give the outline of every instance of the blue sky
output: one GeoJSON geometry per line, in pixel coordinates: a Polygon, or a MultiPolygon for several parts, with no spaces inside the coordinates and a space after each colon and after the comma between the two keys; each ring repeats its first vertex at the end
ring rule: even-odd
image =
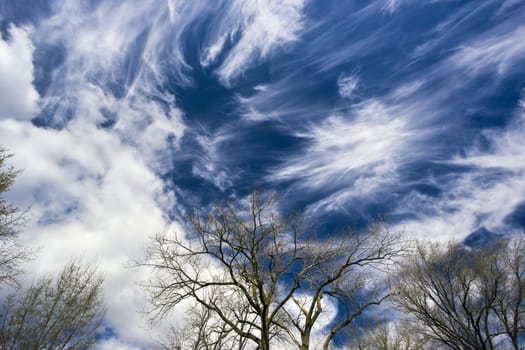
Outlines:
{"type": "Polygon", "coordinates": [[[109,305],[108,326],[114,335],[99,345],[100,349],[131,349],[144,347],[155,330],[144,329],[142,317],[134,311],[144,303],[144,294],[134,286],[145,274],[122,267],[127,261],[141,257],[151,234],[179,229],[178,216],[187,208],[227,197],[244,198],[253,188],[279,191],[282,211],[303,209],[328,230],[350,223],[365,223],[382,216],[392,230],[403,230],[407,236],[442,240],[453,239],[471,242],[498,234],[524,233],[525,223],[525,0],[371,0],[230,0],[226,1],[10,0],[0,2],[0,143],[14,153],[13,165],[24,170],[9,196],[20,207],[30,207],[30,219],[21,239],[41,251],[30,269],[36,273],[55,271],[75,254],[97,262],[106,273],[105,295],[109,305]]]}

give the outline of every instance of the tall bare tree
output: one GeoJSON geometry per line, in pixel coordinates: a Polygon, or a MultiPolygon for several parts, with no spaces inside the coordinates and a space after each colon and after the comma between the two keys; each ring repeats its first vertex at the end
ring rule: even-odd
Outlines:
{"type": "Polygon", "coordinates": [[[335,336],[352,322],[370,306],[378,304],[386,297],[385,291],[378,288],[366,288],[368,276],[375,276],[371,269],[385,264],[400,252],[397,235],[392,235],[378,226],[360,236],[349,231],[327,241],[313,238],[313,233],[305,226],[301,215],[284,218],[275,210],[275,197],[253,193],[247,202],[234,201],[216,205],[207,211],[197,212],[188,219],[187,236],[183,238],[168,234],[157,235],[144,265],[154,268],[154,277],[148,282],[154,314],[158,317],[163,317],[180,303],[190,300],[199,304],[221,322],[226,331],[236,334],[247,348],[270,349],[270,344],[283,343],[302,349],[309,349],[312,330],[322,312],[323,297],[346,307],[346,312],[339,313],[326,336],[324,347],[326,349],[335,336]]]}
{"type": "Polygon", "coordinates": [[[507,241],[502,241],[488,248],[468,248],[461,245],[452,243],[445,246],[436,244],[420,245],[416,254],[404,263],[398,279],[395,299],[399,308],[411,318],[414,331],[424,335],[427,341],[447,349],[467,350],[492,349],[524,349],[525,342],[525,238],[516,237],[507,241]]]}
{"type": "Polygon", "coordinates": [[[22,248],[18,242],[18,230],[24,219],[23,214],[14,206],[7,201],[4,197],[5,192],[9,190],[19,172],[12,167],[7,166],[6,162],[12,156],[0,147],[0,284],[17,284],[17,279],[21,273],[20,265],[30,257],[30,251],[22,248]]]}
{"type": "Polygon", "coordinates": [[[80,349],[88,349],[94,344],[96,333],[101,325],[105,312],[101,294],[102,277],[93,269],[78,262],[73,262],[68,264],[56,278],[45,277],[38,280],[26,290],[18,291],[6,298],[0,310],[0,348],[4,350],[80,349]]]}

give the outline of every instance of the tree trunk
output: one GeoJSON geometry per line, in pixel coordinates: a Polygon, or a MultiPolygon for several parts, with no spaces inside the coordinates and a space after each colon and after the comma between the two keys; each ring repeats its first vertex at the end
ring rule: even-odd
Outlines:
{"type": "Polygon", "coordinates": [[[309,343],[310,339],[311,327],[308,326],[302,333],[301,336],[301,345],[300,349],[303,350],[309,350],[309,343]]]}

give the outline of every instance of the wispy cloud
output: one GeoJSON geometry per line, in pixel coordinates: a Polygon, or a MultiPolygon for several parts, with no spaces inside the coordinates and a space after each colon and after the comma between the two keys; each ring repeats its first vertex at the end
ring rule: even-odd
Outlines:
{"type": "Polygon", "coordinates": [[[516,6],[520,4],[523,4],[523,0],[506,0],[501,4],[500,11],[501,12],[511,9],[516,6]]]}
{"type": "Polygon", "coordinates": [[[385,12],[392,13],[400,6],[401,0],[385,0],[383,5],[383,9],[385,12]]]}
{"type": "Polygon", "coordinates": [[[207,135],[203,133],[197,136],[197,141],[202,150],[195,158],[195,163],[193,164],[192,173],[208,181],[222,191],[229,187],[233,184],[234,175],[227,173],[223,163],[225,160],[219,151],[221,143],[228,140],[231,137],[219,131],[216,135],[207,135]]]}
{"type": "Polygon", "coordinates": [[[298,40],[304,25],[303,9],[307,0],[275,0],[257,1],[235,0],[228,5],[222,15],[223,20],[216,24],[216,28],[212,29],[217,32],[211,37],[209,46],[205,49],[201,60],[202,64],[207,65],[215,61],[223,49],[227,38],[234,42],[234,46],[228,52],[226,57],[218,69],[218,73],[222,81],[227,84],[244,72],[251,63],[267,58],[275,49],[294,42],[298,40]]]}
{"type": "Polygon", "coordinates": [[[338,89],[340,96],[344,98],[353,98],[356,92],[359,87],[359,77],[356,75],[340,75],[337,81],[338,89]]]}
{"type": "Polygon", "coordinates": [[[472,74],[487,70],[494,70],[500,75],[506,73],[521,62],[525,62],[525,42],[523,39],[525,36],[525,26],[520,26],[516,28],[499,34],[493,34],[462,46],[449,60],[459,69],[472,74]]]}
{"type": "Polygon", "coordinates": [[[420,130],[413,129],[412,119],[415,115],[406,114],[415,112],[408,109],[403,110],[399,106],[387,105],[375,98],[357,105],[348,115],[333,115],[319,125],[313,125],[303,132],[299,132],[296,136],[306,138],[310,144],[302,154],[291,159],[271,175],[271,179],[275,181],[292,180],[296,181],[294,186],[312,191],[344,191],[345,201],[326,199],[333,204],[328,209],[335,209],[350,199],[373,195],[381,186],[388,186],[397,180],[397,169],[412,160],[423,156],[422,152],[417,151],[418,144],[425,133],[424,129],[420,130]]]}
{"type": "MultiPolygon", "coordinates": [[[[123,348],[147,347],[155,330],[149,330],[142,315],[136,312],[146,304],[145,294],[135,284],[146,276],[124,266],[132,259],[141,259],[151,234],[177,229],[164,215],[175,205],[174,198],[167,194],[159,175],[172,170],[165,160],[185,132],[182,113],[176,105],[174,96],[158,89],[168,76],[182,84],[187,84],[184,61],[180,49],[181,40],[169,41],[168,36],[180,39],[185,27],[196,16],[181,19],[174,15],[177,25],[169,21],[169,7],[150,4],[126,4],[108,0],[94,6],[81,1],[56,1],[52,16],[41,20],[34,30],[12,28],[10,42],[0,41],[0,51],[18,58],[6,63],[6,77],[14,81],[1,79],[0,86],[5,82],[18,100],[11,98],[14,113],[1,114],[0,118],[11,118],[0,121],[0,137],[3,145],[16,154],[14,166],[26,170],[19,177],[11,194],[13,200],[21,207],[31,207],[31,219],[23,235],[24,244],[40,250],[35,262],[29,270],[38,273],[50,273],[56,271],[73,256],[79,255],[100,265],[105,275],[104,294],[109,307],[106,324],[117,337],[111,345],[123,348]],[[48,71],[40,78],[42,113],[39,117],[55,128],[39,128],[28,121],[17,121],[12,118],[29,119],[37,116],[35,107],[38,96],[33,85],[33,61],[46,64],[48,71]],[[48,68],[48,48],[58,48],[64,52],[63,57],[48,68]]],[[[178,12],[192,11],[196,8],[177,8],[178,12]]],[[[0,74],[4,74],[3,67],[4,61],[0,59],[0,74]]],[[[9,97],[7,92],[0,98],[9,97]]]]}
{"type": "Polygon", "coordinates": [[[58,2],[56,13],[41,23],[33,38],[44,49],[47,45],[62,45],[66,53],[64,60],[53,72],[43,97],[43,118],[50,118],[49,123],[58,127],[66,126],[72,119],[81,119],[93,125],[104,126],[108,132],[115,132],[123,142],[134,144],[149,164],[158,170],[169,171],[163,161],[165,152],[182,137],[185,127],[182,121],[183,113],[176,107],[174,95],[159,91],[159,84],[163,84],[167,75],[183,84],[188,83],[184,73],[185,63],[182,57],[180,35],[194,17],[175,16],[170,10],[190,14],[195,10],[182,7],[174,8],[143,3],[134,5],[111,1],[106,1],[87,11],[86,5],[79,1],[58,2]],[[172,61],[164,62],[164,55],[171,55],[172,61]],[[169,15],[177,21],[176,25],[169,21],[169,15]],[[167,36],[174,37],[174,41],[166,40],[167,36]]]}
{"type": "Polygon", "coordinates": [[[490,145],[489,149],[472,146],[464,156],[457,156],[446,163],[467,167],[468,171],[457,175],[448,181],[433,184],[440,187],[443,193],[437,197],[426,196],[412,192],[403,199],[403,206],[399,206],[398,213],[419,213],[416,220],[403,221],[400,225],[408,234],[446,240],[451,238],[462,239],[470,233],[482,228],[501,234],[506,234],[521,230],[509,225],[507,219],[525,200],[525,121],[525,104],[522,99],[513,121],[502,131],[487,131],[483,136],[490,145]]]}
{"type": "MultiPolygon", "coordinates": [[[[403,186],[409,186],[399,172],[424,160],[442,162],[446,156],[444,151],[454,146],[443,142],[452,141],[453,130],[466,121],[462,111],[464,104],[473,105],[457,98],[481,76],[494,71],[502,78],[507,77],[519,68],[524,56],[522,26],[512,27],[507,23],[516,23],[518,16],[514,14],[505,25],[497,25],[490,29],[467,36],[466,40],[442,58],[413,74],[412,79],[393,85],[389,93],[381,97],[371,98],[345,109],[344,113],[332,113],[328,119],[298,134],[310,143],[301,156],[296,156],[285,162],[281,169],[277,169],[271,178],[276,181],[293,180],[293,187],[324,193],[318,201],[310,206],[310,210],[341,210],[349,205],[353,199],[366,197],[368,203],[381,193],[388,193],[388,189],[404,192],[403,186]]],[[[461,198],[470,198],[472,203],[481,203],[489,197],[475,199],[478,194],[459,191],[454,195],[450,193],[440,209],[431,204],[435,197],[413,192],[408,195],[415,204],[413,210],[424,205],[431,212],[439,211],[439,216],[451,221],[444,225],[463,225],[469,221],[459,217],[449,215],[449,210],[459,213],[469,208],[469,202],[461,198]]],[[[449,182],[436,184],[448,194],[446,186],[474,189],[480,182],[487,181],[487,175],[473,173],[458,178],[455,186],[449,182]]],[[[437,38],[450,35],[450,31],[457,31],[467,24],[449,18],[444,20],[450,28],[434,31],[436,43],[449,41],[437,38]]],[[[497,179],[494,184],[494,194],[487,188],[487,196],[494,196],[498,193],[505,193],[507,180],[497,179]]],[[[482,211],[475,215],[471,215],[470,228],[479,226],[479,216],[486,215],[489,211],[482,211]]],[[[331,59],[323,63],[333,64],[341,52],[347,52],[345,47],[326,57],[331,59]]],[[[502,206],[507,216],[520,200],[508,202],[510,207],[502,206]]],[[[512,163],[507,154],[494,156],[493,161],[506,159],[512,163]]],[[[499,134],[490,138],[496,143],[506,136],[499,134]]],[[[341,77],[338,81],[340,96],[346,85],[341,83],[341,77]]],[[[375,38],[369,38],[370,50],[374,50],[375,38]]],[[[520,189],[518,177],[511,182],[520,189]]],[[[456,229],[466,235],[471,231],[462,226],[463,231],[456,229]]],[[[354,80],[350,78],[350,86],[353,92],[354,80]]],[[[494,2],[483,3],[485,9],[494,2]]],[[[472,11],[471,6],[459,10],[472,11]]]]}

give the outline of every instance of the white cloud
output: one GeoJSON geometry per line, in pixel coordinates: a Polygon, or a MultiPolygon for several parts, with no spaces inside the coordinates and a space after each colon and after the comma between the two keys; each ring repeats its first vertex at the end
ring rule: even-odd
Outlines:
{"type": "Polygon", "coordinates": [[[464,87],[482,74],[495,73],[500,78],[510,74],[517,70],[525,59],[525,45],[522,38],[525,34],[525,26],[523,26],[522,12],[513,8],[516,3],[512,0],[506,6],[503,1],[493,0],[465,4],[453,11],[428,32],[428,40],[422,43],[415,48],[411,55],[415,61],[423,57],[435,57],[437,52],[450,53],[448,58],[440,60],[429,70],[423,74],[426,80],[443,79],[448,83],[447,89],[458,90],[464,87]],[[500,6],[491,19],[492,24],[477,29],[473,31],[469,24],[476,18],[484,16],[487,8],[500,6]]]}
{"type": "Polygon", "coordinates": [[[10,38],[6,41],[0,38],[0,118],[30,119],[35,116],[38,109],[38,100],[39,96],[33,85],[33,52],[34,48],[30,37],[31,29],[12,26],[9,29],[10,38]]]}
{"type": "Polygon", "coordinates": [[[231,80],[239,76],[250,64],[259,59],[266,59],[272,51],[279,47],[298,40],[299,36],[304,24],[302,11],[307,0],[234,0],[221,17],[226,18],[213,29],[217,32],[211,43],[205,51],[201,60],[202,64],[207,65],[215,61],[222,49],[227,38],[233,39],[236,35],[240,37],[228,54],[218,70],[219,75],[224,84],[229,84],[231,80]]]}
{"type": "MultiPolygon", "coordinates": [[[[111,82],[123,75],[133,83],[134,76],[127,71],[124,60],[138,41],[143,41],[142,51],[136,53],[140,67],[137,74],[140,78],[142,69],[149,69],[153,75],[150,79],[164,80],[162,76],[154,73],[161,73],[162,64],[158,60],[160,51],[165,50],[174,57],[169,64],[172,72],[176,72],[179,77],[183,75],[181,71],[185,63],[180,52],[180,34],[195,17],[190,14],[185,18],[179,14],[175,19],[177,23],[173,23],[168,20],[171,8],[165,3],[161,5],[146,2],[134,3],[125,3],[117,1],[104,1],[88,10],[82,1],[73,0],[57,2],[55,14],[41,22],[36,35],[42,43],[59,43],[65,46],[68,54],[65,61],[66,68],[55,77],[55,84],[82,79],[87,73],[92,77],[96,75],[98,80],[102,79],[106,82],[111,82]],[[174,39],[167,42],[166,37],[174,39]]],[[[179,7],[177,11],[182,12],[197,6],[179,7]]]]}
{"type": "Polygon", "coordinates": [[[407,83],[399,85],[391,94],[392,98],[395,100],[401,100],[399,99],[407,98],[414,94],[419,90],[425,86],[426,80],[424,79],[419,79],[417,80],[411,81],[407,83]]]}
{"type": "Polygon", "coordinates": [[[228,175],[221,165],[223,159],[219,152],[219,148],[221,143],[229,139],[228,135],[219,132],[217,135],[212,136],[202,135],[198,135],[196,140],[203,150],[202,154],[193,165],[192,171],[194,175],[196,175],[208,181],[221,190],[223,190],[232,185],[234,175],[228,175]]]}
{"type": "Polygon", "coordinates": [[[74,121],[66,129],[58,130],[37,128],[29,123],[7,120],[0,123],[0,137],[8,149],[16,154],[13,159],[14,167],[24,169],[10,194],[20,207],[30,206],[30,220],[21,237],[24,245],[40,249],[37,258],[29,270],[37,274],[56,271],[72,257],[79,256],[98,264],[105,277],[104,289],[105,299],[108,306],[107,320],[122,342],[145,347],[156,330],[148,330],[143,317],[137,311],[145,307],[145,294],[135,284],[145,278],[145,271],[139,272],[124,266],[132,259],[142,259],[150,236],[158,232],[164,232],[178,229],[165,218],[161,204],[174,205],[173,198],[163,192],[163,183],[144,163],[138,153],[128,145],[121,143],[115,135],[81,121],[74,121]]]}
{"type": "Polygon", "coordinates": [[[360,84],[359,79],[359,77],[355,75],[340,75],[337,81],[339,95],[344,98],[349,98],[354,97],[355,93],[358,88],[360,84]]]}
{"type": "Polygon", "coordinates": [[[493,69],[500,75],[506,73],[520,62],[525,61],[525,40],[522,39],[525,37],[525,26],[521,25],[510,31],[491,35],[487,37],[483,37],[471,43],[461,47],[450,59],[455,66],[471,74],[493,69]]]}
{"type": "Polygon", "coordinates": [[[221,53],[226,42],[227,37],[226,34],[223,34],[210,46],[205,49],[203,53],[203,57],[201,59],[201,65],[206,66],[207,66],[214,62],[220,53],[221,53]]]}
{"type": "MultiPolygon", "coordinates": [[[[145,348],[157,331],[148,329],[143,316],[136,312],[145,306],[145,295],[135,284],[145,279],[146,273],[123,267],[129,260],[143,258],[150,235],[176,229],[163,214],[175,205],[173,196],[164,193],[163,182],[157,175],[173,170],[165,160],[185,132],[181,111],[176,107],[174,96],[158,90],[168,72],[182,84],[187,82],[183,72],[185,65],[180,49],[182,31],[198,16],[199,6],[171,2],[172,7],[149,3],[133,4],[107,0],[87,11],[83,1],[56,1],[53,15],[40,21],[31,34],[36,46],[64,46],[64,61],[52,73],[42,104],[59,130],[50,128],[40,129],[27,122],[0,119],[0,137],[3,145],[15,154],[14,166],[25,170],[18,178],[10,196],[21,207],[30,207],[31,219],[22,237],[26,245],[40,248],[37,259],[28,270],[37,274],[56,271],[73,256],[81,255],[87,260],[96,262],[106,277],[104,288],[105,299],[109,307],[107,319],[116,337],[100,345],[101,349],[120,347],[124,349],[145,348]],[[120,85],[123,93],[108,89],[120,85]],[[98,126],[110,120],[105,129],[98,126]]],[[[17,112],[16,118],[29,118],[32,107],[23,93],[31,90],[33,45],[29,39],[29,30],[12,28],[10,42],[0,41],[0,54],[17,55],[17,60],[8,62],[8,72],[18,84],[16,94],[26,99],[11,99],[17,112]]],[[[4,61],[0,59],[0,88],[4,89],[4,61]]],[[[12,105],[0,103],[0,112],[12,105]]]]}
{"type": "Polygon", "coordinates": [[[259,91],[262,92],[267,91],[268,87],[267,85],[256,85],[258,86],[254,86],[253,88],[255,91],[259,91]]]}
{"type": "Polygon", "coordinates": [[[122,141],[135,145],[148,164],[161,173],[172,170],[165,160],[172,145],[176,147],[185,130],[181,111],[176,107],[173,95],[159,91],[158,86],[163,82],[168,71],[185,82],[182,71],[185,66],[180,49],[180,36],[185,27],[195,18],[197,6],[184,6],[170,2],[171,6],[159,6],[148,3],[133,4],[110,1],[106,1],[97,6],[87,14],[81,1],[65,1],[60,3],[55,14],[41,23],[36,33],[40,45],[61,43],[67,52],[64,63],[54,74],[46,96],[41,101],[52,113],[54,124],[67,124],[68,118],[81,119],[92,125],[102,124],[110,113],[113,124],[108,128],[115,131],[122,141]],[[160,61],[160,57],[169,52],[173,56],[170,67],[160,61]],[[118,86],[124,94],[109,90],[109,86],[118,86]],[[165,20],[168,15],[174,16],[175,24],[165,20]],[[148,17],[152,21],[143,21],[148,17]],[[173,41],[167,37],[175,37],[173,41]]]}
{"type": "Polygon", "coordinates": [[[385,1],[382,8],[384,12],[393,13],[400,5],[401,0],[385,0],[385,1]]]}
{"type": "Polygon", "coordinates": [[[238,108],[237,112],[246,120],[257,122],[273,119],[271,120],[287,122],[291,118],[299,116],[304,120],[308,120],[313,116],[326,113],[326,109],[324,106],[320,108],[316,108],[298,101],[297,96],[293,91],[302,84],[290,75],[285,78],[268,84],[253,86],[254,93],[250,96],[246,96],[236,95],[236,100],[238,104],[238,108]]]}
{"type": "Polygon", "coordinates": [[[276,108],[274,111],[268,112],[262,112],[257,109],[255,105],[257,105],[257,99],[261,99],[261,96],[258,94],[266,94],[266,88],[261,90],[255,90],[259,92],[252,97],[246,98],[239,95],[235,97],[239,105],[239,111],[243,118],[248,121],[259,122],[271,119],[275,119],[279,113],[276,108]]]}
{"type": "MultiPolygon", "coordinates": [[[[353,113],[346,116],[332,116],[319,125],[312,126],[309,130],[296,135],[310,140],[310,144],[303,154],[288,161],[271,176],[271,180],[297,180],[297,187],[311,191],[337,189],[345,199],[371,195],[380,188],[391,184],[397,179],[397,169],[410,159],[419,157],[423,154],[414,149],[420,137],[425,135],[424,130],[414,130],[411,121],[413,111],[397,106],[388,106],[377,100],[369,100],[357,106],[353,113]]],[[[337,201],[332,204],[337,206],[337,201]]]]}
{"type": "Polygon", "coordinates": [[[523,2],[523,0],[505,0],[502,4],[500,10],[500,11],[504,11],[509,9],[523,2]]]}
{"type": "Polygon", "coordinates": [[[128,344],[122,343],[122,341],[118,339],[114,338],[109,338],[111,339],[104,340],[97,344],[96,345],[95,349],[98,350],[141,350],[141,348],[133,346],[128,344]]]}
{"type": "Polygon", "coordinates": [[[446,184],[441,184],[444,190],[442,195],[437,198],[411,194],[403,200],[404,205],[397,208],[400,213],[421,213],[425,217],[419,217],[415,220],[411,220],[400,223],[400,227],[408,234],[421,236],[439,240],[464,239],[468,234],[481,228],[485,228],[494,232],[504,234],[511,233],[518,230],[507,223],[506,219],[525,199],[525,101],[522,100],[514,120],[502,131],[492,131],[485,134],[491,146],[489,150],[481,150],[474,147],[464,156],[454,158],[447,163],[451,164],[472,167],[472,169],[446,184]]]}

